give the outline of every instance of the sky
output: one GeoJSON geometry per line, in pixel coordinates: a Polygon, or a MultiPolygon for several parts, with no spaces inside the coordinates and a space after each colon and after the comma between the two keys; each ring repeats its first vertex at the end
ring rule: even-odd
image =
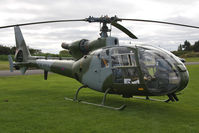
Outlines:
{"type": "MultiPolygon", "coordinates": [[[[55,0],[0,0],[0,26],[30,22],[51,20],[68,19],[83,19],[92,16],[99,17],[103,15],[107,15],[110,17],[117,15],[119,18],[146,19],[173,22],[199,26],[199,0],[141,0],[137,1],[129,0],[55,0]]],[[[26,26],[21,27],[21,29],[27,45],[31,48],[41,49],[44,52],[57,53],[62,50],[61,45],[62,42],[70,43],[84,38],[89,40],[93,40],[99,37],[99,23],[75,22],[69,22],[67,23],[59,23],[38,25],[26,26]]],[[[129,22],[123,21],[119,23],[126,27],[139,38],[137,40],[129,38],[128,36],[117,29],[113,27],[111,35],[119,38],[121,45],[128,43],[155,45],[168,50],[177,50],[177,47],[186,40],[190,41],[193,45],[194,42],[199,40],[199,29],[195,29],[183,27],[139,22],[129,22]]],[[[0,29],[0,44],[3,44],[7,46],[15,46],[14,32],[13,28],[8,28],[6,29],[0,29]]]]}

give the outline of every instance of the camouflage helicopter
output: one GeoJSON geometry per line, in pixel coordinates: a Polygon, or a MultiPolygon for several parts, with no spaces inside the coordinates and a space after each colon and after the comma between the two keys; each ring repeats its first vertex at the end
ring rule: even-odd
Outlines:
{"type": "Polygon", "coordinates": [[[157,99],[152,99],[148,96],[160,96],[167,95],[169,99],[161,101],[167,102],[180,100],[176,97],[176,93],[182,90],[187,86],[189,79],[189,75],[185,66],[178,57],[177,57],[170,52],[158,47],[156,47],[149,45],[139,45],[135,44],[123,45],[119,45],[119,41],[117,37],[108,36],[108,32],[112,31],[107,25],[109,24],[117,28],[128,35],[131,39],[137,39],[137,37],[126,28],[117,22],[120,21],[133,21],[157,23],[195,28],[199,28],[199,27],[175,23],[161,21],[134,19],[117,18],[117,16],[111,17],[106,16],[98,17],[90,17],[83,19],[46,21],[3,26],[0,28],[5,28],[14,27],[16,43],[15,63],[10,55],[8,58],[10,65],[10,71],[12,72],[14,68],[16,69],[20,69],[22,74],[24,74],[28,68],[44,69],[44,79],[47,80],[48,72],[54,72],[75,79],[83,84],[76,92],[74,99],[65,97],[66,100],[70,100],[118,110],[124,109],[127,105],[123,105],[119,107],[106,106],[105,103],[107,94],[116,94],[121,95],[125,98],[135,97],[137,98],[143,98],[147,100],[155,100],[160,101],[157,99]],[[74,59],[70,60],[58,58],[56,59],[49,58],[42,56],[31,56],[20,29],[19,26],[63,22],[75,22],[77,21],[83,21],[91,23],[96,22],[100,23],[100,36],[97,40],[90,41],[86,39],[82,39],[69,44],[65,43],[62,43],[62,48],[67,49],[74,59]],[[90,103],[85,101],[78,100],[78,93],[83,88],[89,88],[104,93],[104,96],[101,104],[90,103]],[[144,97],[136,97],[137,96],[146,96],[144,97]]]}

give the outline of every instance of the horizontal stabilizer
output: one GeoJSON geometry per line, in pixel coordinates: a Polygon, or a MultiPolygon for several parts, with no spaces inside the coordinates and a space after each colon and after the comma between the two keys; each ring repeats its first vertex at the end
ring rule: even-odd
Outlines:
{"type": "Polygon", "coordinates": [[[24,75],[27,69],[27,67],[21,67],[20,70],[22,75],[24,75]]]}
{"type": "Polygon", "coordinates": [[[8,59],[9,63],[10,72],[13,72],[13,68],[14,68],[13,64],[13,60],[11,56],[12,55],[8,55],[8,59]]]}

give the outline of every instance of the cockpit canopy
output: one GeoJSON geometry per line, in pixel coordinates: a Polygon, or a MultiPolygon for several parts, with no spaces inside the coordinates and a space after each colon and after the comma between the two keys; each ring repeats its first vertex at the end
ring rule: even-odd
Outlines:
{"type": "Polygon", "coordinates": [[[143,77],[146,85],[150,91],[151,92],[154,94],[162,94],[170,92],[172,93],[173,91],[177,90],[180,84],[181,76],[180,78],[180,73],[178,67],[178,65],[180,65],[186,69],[182,63],[176,57],[170,53],[169,53],[164,50],[158,49],[154,47],[150,46],[147,46],[143,47],[139,46],[138,49],[138,56],[140,67],[142,71],[143,77]]]}
{"type": "Polygon", "coordinates": [[[148,46],[123,47],[119,47],[115,46],[117,47],[112,47],[103,49],[101,53],[101,66],[102,68],[111,67],[113,76],[113,81],[114,83],[125,84],[137,85],[138,84],[145,84],[149,92],[155,95],[161,95],[168,94],[168,92],[172,92],[176,91],[179,87],[181,79],[180,72],[181,71],[186,71],[186,69],[182,62],[175,56],[171,53],[156,47],[148,46]]]}

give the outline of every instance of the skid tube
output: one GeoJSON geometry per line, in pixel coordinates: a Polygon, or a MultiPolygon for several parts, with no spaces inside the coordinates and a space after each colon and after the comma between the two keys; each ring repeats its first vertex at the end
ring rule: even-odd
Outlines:
{"type": "Polygon", "coordinates": [[[179,101],[179,100],[176,95],[177,94],[174,93],[166,95],[168,96],[168,99],[163,100],[157,99],[153,99],[148,97],[150,96],[143,97],[135,96],[132,98],[141,99],[153,101],[165,102],[168,103],[170,101],[174,102],[175,101],[179,101]]]}
{"type": "Polygon", "coordinates": [[[97,107],[102,107],[115,110],[122,110],[127,106],[125,104],[117,108],[118,107],[107,106],[105,105],[106,99],[106,97],[108,93],[111,89],[109,88],[105,91],[102,101],[102,103],[100,104],[93,103],[85,101],[79,100],[78,101],[78,96],[79,92],[82,88],[86,88],[89,87],[85,85],[83,86],[82,86],[79,88],[78,89],[76,92],[74,99],[69,98],[65,97],[65,100],[68,100],[82,103],[90,105],[99,106],[97,107]]]}
{"type": "Polygon", "coordinates": [[[149,98],[149,96],[144,97],[134,96],[133,97],[133,98],[140,99],[153,101],[166,102],[167,100],[166,98],[165,100],[155,99],[149,98]]]}

